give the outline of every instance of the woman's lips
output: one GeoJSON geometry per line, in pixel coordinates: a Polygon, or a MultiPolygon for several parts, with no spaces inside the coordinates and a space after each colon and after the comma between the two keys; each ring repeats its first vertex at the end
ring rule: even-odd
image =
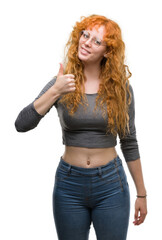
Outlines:
{"type": "Polygon", "coordinates": [[[81,47],[81,53],[85,55],[87,55],[91,53],[85,49],[81,47]]]}

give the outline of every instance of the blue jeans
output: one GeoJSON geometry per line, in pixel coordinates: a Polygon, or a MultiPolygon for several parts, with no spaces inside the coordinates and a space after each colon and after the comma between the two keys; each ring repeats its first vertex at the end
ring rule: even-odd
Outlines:
{"type": "Polygon", "coordinates": [[[123,166],[122,161],[119,156],[118,156],[107,164],[99,167],[91,168],[84,168],[71,165],[64,161],[61,156],[55,175],[55,179],[53,191],[53,213],[57,234],[59,240],[88,240],[91,222],[93,222],[93,226],[98,240],[126,240],[129,221],[130,209],[130,193],[126,175],[123,166]]]}

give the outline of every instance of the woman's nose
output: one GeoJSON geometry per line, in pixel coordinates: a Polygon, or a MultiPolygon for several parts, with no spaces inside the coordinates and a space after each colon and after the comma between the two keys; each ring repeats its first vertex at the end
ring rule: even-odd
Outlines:
{"type": "Polygon", "coordinates": [[[92,43],[91,39],[90,38],[86,40],[85,43],[87,45],[91,45],[92,43]]]}

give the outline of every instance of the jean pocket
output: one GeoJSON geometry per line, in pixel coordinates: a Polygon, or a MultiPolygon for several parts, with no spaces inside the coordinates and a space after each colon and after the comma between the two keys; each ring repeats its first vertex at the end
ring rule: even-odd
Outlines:
{"type": "Polygon", "coordinates": [[[55,174],[55,181],[62,181],[68,178],[69,178],[70,174],[68,170],[60,167],[58,167],[55,174]]]}

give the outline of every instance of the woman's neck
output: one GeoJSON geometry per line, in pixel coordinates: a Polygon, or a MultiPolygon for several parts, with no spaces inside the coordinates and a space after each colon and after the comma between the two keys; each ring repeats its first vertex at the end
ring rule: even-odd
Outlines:
{"type": "Polygon", "coordinates": [[[97,66],[93,64],[94,65],[90,64],[86,64],[84,67],[84,73],[86,77],[87,81],[99,81],[100,67],[101,66],[97,66]]]}

